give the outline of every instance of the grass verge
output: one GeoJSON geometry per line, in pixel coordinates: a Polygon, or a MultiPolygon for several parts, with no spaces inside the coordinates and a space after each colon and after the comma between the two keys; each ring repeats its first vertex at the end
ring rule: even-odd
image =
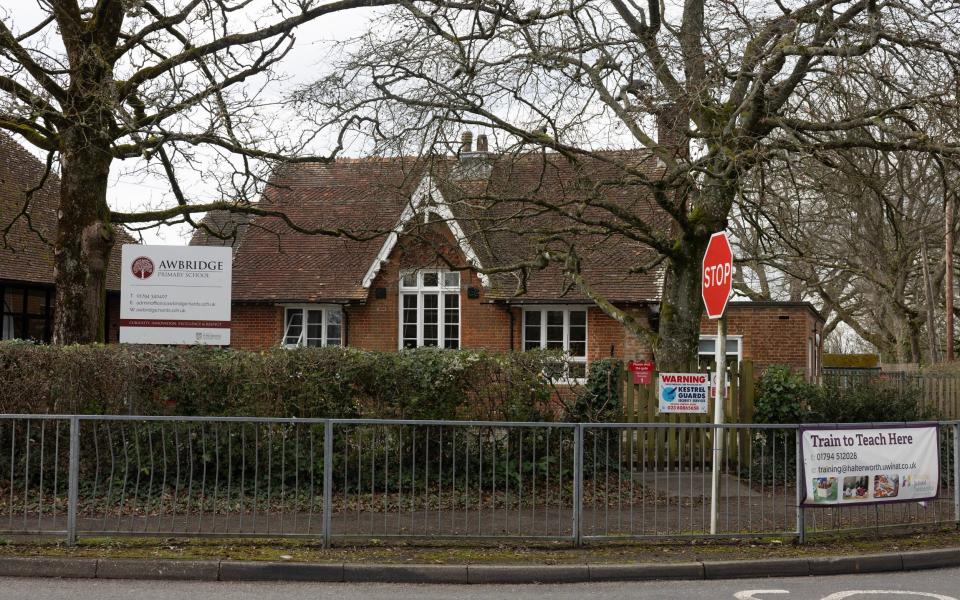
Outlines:
{"type": "Polygon", "coordinates": [[[311,562],[458,564],[491,564],[495,563],[554,564],[647,562],[674,562],[831,556],[960,547],[960,532],[952,529],[878,537],[819,536],[802,545],[776,539],[637,543],[604,543],[575,548],[564,542],[529,545],[506,543],[499,545],[437,545],[369,542],[361,546],[338,546],[325,550],[317,542],[269,539],[99,538],[84,538],[72,548],[61,541],[22,538],[5,540],[0,547],[0,556],[55,556],[118,558],[206,560],[257,560],[311,562]]]}

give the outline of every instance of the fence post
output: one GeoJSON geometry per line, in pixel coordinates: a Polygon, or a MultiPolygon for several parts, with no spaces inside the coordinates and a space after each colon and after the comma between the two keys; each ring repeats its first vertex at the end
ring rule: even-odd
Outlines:
{"type": "Polygon", "coordinates": [[[332,420],[328,419],[324,421],[323,478],[323,548],[329,548],[331,540],[332,504],[333,462],[333,424],[332,420]]]}
{"type": "Polygon", "coordinates": [[[795,431],[795,455],[796,453],[795,466],[796,496],[796,531],[798,544],[805,544],[805,515],[803,503],[805,492],[804,487],[806,483],[803,479],[803,462],[801,433],[798,425],[795,431]]]}
{"type": "Polygon", "coordinates": [[[954,424],[953,441],[954,491],[955,522],[960,526],[960,462],[957,461],[960,456],[960,422],[954,424]]]}
{"type": "Polygon", "coordinates": [[[576,547],[582,546],[582,529],[584,460],[583,453],[584,440],[582,423],[575,424],[574,435],[574,474],[573,505],[572,528],[572,538],[576,547]]]}
{"type": "Polygon", "coordinates": [[[70,416],[70,428],[68,474],[67,545],[75,545],[77,541],[77,526],[79,483],[80,419],[78,415],[70,416]]]}

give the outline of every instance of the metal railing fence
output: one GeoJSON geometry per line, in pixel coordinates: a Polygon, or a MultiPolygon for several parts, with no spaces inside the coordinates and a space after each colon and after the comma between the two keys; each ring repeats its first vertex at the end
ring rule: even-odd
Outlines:
{"type": "Polygon", "coordinates": [[[800,465],[798,425],[671,423],[597,424],[142,416],[0,415],[0,534],[63,535],[72,543],[79,535],[124,536],[306,537],[324,542],[390,538],[568,540],[574,542],[631,539],[709,537],[713,435],[723,434],[717,537],[792,536],[899,526],[939,526],[960,523],[960,422],[940,422],[941,471],[939,497],[931,502],[801,509],[797,475],[800,465]]]}

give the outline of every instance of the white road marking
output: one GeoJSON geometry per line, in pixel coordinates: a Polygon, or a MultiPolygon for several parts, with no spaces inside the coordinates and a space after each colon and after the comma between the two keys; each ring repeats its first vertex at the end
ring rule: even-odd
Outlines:
{"type": "Polygon", "coordinates": [[[933,593],[896,590],[852,590],[837,592],[823,598],[822,600],[841,600],[858,595],[893,595],[910,596],[926,598],[932,598],[936,600],[957,600],[955,597],[942,595],[933,593]]]}
{"type": "Polygon", "coordinates": [[[738,600],[761,600],[754,595],[759,594],[790,594],[788,590],[775,589],[773,590],[746,590],[734,593],[734,597],[738,600]]]}

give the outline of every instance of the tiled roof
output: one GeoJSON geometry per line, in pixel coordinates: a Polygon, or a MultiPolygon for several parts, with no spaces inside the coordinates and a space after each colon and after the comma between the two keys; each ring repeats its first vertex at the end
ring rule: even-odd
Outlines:
{"type": "MultiPolygon", "coordinates": [[[[609,162],[594,158],[581,159],[576,165],[557,155],[538,155],[510,161],[494,160],[489,178],[470,181],[456,181],[456,177],[443,179],[443,196],[455,209],[458,221],[464,229],[485,268],[506,267],[531,258],[537,250],[537,239],[574,227],[580,232],[561,236],[567,241],[573,238],[576,251],[581,260],[580,272],[593,289],[608,300],[624,302],[659,301],[662,288],[662,266],[647,273],[631,273],[631,269],[651,262],[657,255],[652,249],[616,232],[636,230],[632,226],[612,216],[611,212],[587,204],[592,200],[612,205],[659,228],[669,227],[666,215],[656,207],[645,186],[627,184],[620,165],[626,162],[650,174],[656,171],[656,161],[644,153],[611,153],[617,160],[609,162]],[[537,203],[548,204],[569,213],[578,213],[583,221],[561,218],[555,211],[542,211],[537,203]],[[582,221],[604,222],[604,233],[586,232],[582,221]]],[[[515,296],[520,278],[518,274],[497,274],[488,296],[526,301],[587,300],[587,296],[565,276],[560,265],[552,264],[544,270],[529,270],[525,293],[519,297],[515,296]]],[[[553,242],[543,247],[563,250],[563,244],[553,242]]]]}
{"type": "Polygon", "coordinates": [[[215,210],[205,214],[201,227],[194,230],[189,245],[202,246],[225,246],[232,247],[235,255],[252,219],[251,215],[223,210],[215,210]]]}
{"type": "MultiPolygon", "coordinates": [[[[605,161],[589,160],[575,166],[559,156],[538,154],[509,160],[493,155],[474,154],[467,158],[474,164],[449,159],[432,161],[429,166],[414,159],[347,159],[328,165],[304,164],[288,165],[272,179],[259,204],[261,208],[281,211],[302,228],[344,229],[361,240],[299,233],[275,217],[255,217],[235,246],[233,299],[241,301],[345,301],[366,299],[368,292],[361,282],[428,171],[484,267],[503,267],[531,258],[534,245],[529,232],[544,232],[571,225],[551,213],[536,210],[527,200],[562,203],[575,210],[592,194],[665,227],[667,222],[643,186],[608,185],[594,191],[586,180],[612,182],[622,178],[617,168],[605,161]]],[[[662,266],[647,273],[630,273],[630,269],[650,260],[656,254],[649,248],[620,235],[578,234],[575,239],[586,280],[609,300],[624,302],[658,301],[662,286],[662,266]]],[[[536,302],[587,301],[583,292],[566,281],[558,265],[531,273],[523,296],[514,296],[519,278],[511,273],[493,275],[487,297],[536,302]]],[[[620,153],[619,160],[629,160],[652,173],[657,164],[645,153],[620,153]]],[[[211,222],[222,222],[223,215],[214,215],[211,222]]],[[[204,238],[195,236],[193,244],[205,243],[204,238]]],[[[596,208],[586,208],[586,215],[597,212],[596,208]]]]}
{"type": "MultiPolygon", "coordinates": [[[[23,217],[16,219],[6,236],[6,240],[0,239],[0,279],[35,283],[50,284],[54,283],[54,269],[53,242],[56,236],[56,218],[59,202],[59,177],[52,171],[43,186],[32,195],[28,208],[29,222],[23,217]]],[[[0,235],[20,213],[26,202],[26,192],[39,184],[46,166],[5,133],[0,132],[0,235]]],[[[125,230],[120,229],[110,259],[107,276],[107,290],[119,290],[120,284],[119,270],[121,246],[125,243],[137,243],[125,230]]]]}

